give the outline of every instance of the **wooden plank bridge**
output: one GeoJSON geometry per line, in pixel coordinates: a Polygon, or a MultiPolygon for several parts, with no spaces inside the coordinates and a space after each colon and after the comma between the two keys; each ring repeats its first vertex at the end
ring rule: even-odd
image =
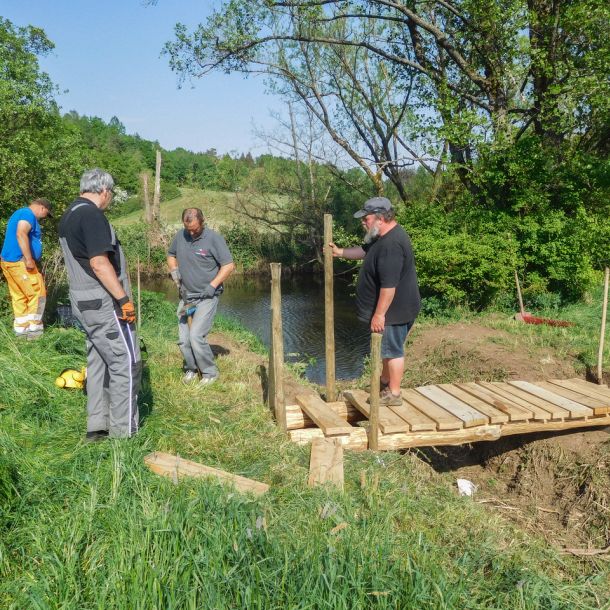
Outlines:
{"type": "MultiPolygon", "coordinates": [[[[403,405],[379,408],[379,425],[378,448],[386,450],[423,446],[456,445],[481,441],[496,440],[503,436],[545,431],[560,431],[585,427],[610,425],[610,388],[579,379],[555,380],[532,382],[522,381],[465,383],[430,385],[402,390],[403,405]]],[[[297,405],[286,405],[286,427],[292,440],[298,443],[309,443],[315,438],[334,438],[347,449],[364,450],[370,445],[367,430],[370,411],[369,394],[362,390],[344,391],[342,400],[327,403],[315,396],[297,396],[297,405]]]]}

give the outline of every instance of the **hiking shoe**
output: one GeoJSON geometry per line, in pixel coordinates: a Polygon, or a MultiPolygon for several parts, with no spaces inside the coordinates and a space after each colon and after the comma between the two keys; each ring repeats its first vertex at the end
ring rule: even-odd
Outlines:
{"type": "Polygon", "coordinates": [[[108,438],[108,431],[104,430],[100,430],[96,431],[87,431],[85,438],[85,442],[90,443],[98,442],[104,440],[108,438]]]}
{"type": "Polygon", "coordinates": [[[401,395],[395,395],[388,389],[380,397],[379,402],[380,406],[401,406],[403,401],[401,395]]]}
{"type": "Polygon", "coordinates": [[[198,375],[196,371],[187,370],[182,379],[182,383],[186,384],[190,384],[195,382],[198,378],[198,375]]]}
{"type": "Polygon", "coordinates": [[[203,387],[211,384],[217,381],[218,377],[218,376],[211,377],[209,376],[203,376],[199,382],[197,387],[203,387]]]}

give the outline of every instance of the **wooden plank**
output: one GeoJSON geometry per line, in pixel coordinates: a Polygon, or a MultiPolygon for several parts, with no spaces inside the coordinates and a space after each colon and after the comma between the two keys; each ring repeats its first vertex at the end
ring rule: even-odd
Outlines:
{"type": "Polygon", "coordinates": [[[452,384],[439,384],[439,387],[456,398],[457,398],[467,403],[473,407],[478,411],[484,414],[488,417],[491,424],[506,423],[509,421],[509,416],[505,413],[479,398],[471,394],[452,384]]]}
{"type": "Polygon", "coordinates": [[[223,483],[228,483],[232,485],[239,491],[260,495],[268,491],[270,486],[260,482],[214,468],[203,465],[197,462],[183,459],[181,457],[161,452],[152,452],[144,458],[145,464],[154,472],[162,476],[170,477],[175,480],[185,476],[198,478],[205,477],[212,477],[217,479],[223,483]]]}
{"type": "Polygon", "coordinates": [[[402,389],[402,394],[403,400],[414,407],[423,414],[434,421],[438,430],[445,430],[460,429],[464,426],[462,420],[448,412],[434,402],[412,389],[402,389]]]}
{"type": "MultiPolygon", "coordinates": [[[[330,437],[342,445],[345,450],[360,451],[365,451],[368,447],[368,438],[367,431],[361,427],[354,427],[350,433],[346,435],[341,435],[330,437]]],[[[325,438],[323,433],[318,427],[312,428],[294,430],[290,430],[288,433],[291,441],[299,445],[305,445],[310,443],[316,438],[325,438]]]]}
{"type": "Polygon", "coordinates": [[[517,387],[546,401],[554,404],[565,409],[569,412],[571,418],[589,417],[593,417],[593,410],[572,400],[559,395],[526,381],[510,381],[509,384],[517,387]]]}
{"type": "MultiPolygon", "coordinates": [[[[286,405],[286,417],[288,430],[306,428],[315,426],[315,424],[307,414],[303,412],[302,408],[298,405],[286,405]]],[[[342,419],[351,424],[363,420],[364,416],[350,403],[343,401],[338,401],[334,402],[326,402],[327,406],[335,412],[342,419]]]]}
{"type": "Polygon", "coordinates": [[[554,393],[577,402],[592,409],[595,415],[602,415],[608,413],[610,410],[610,398],[606,400],[593,398],[587,396],[583,394],[564,387],[543,381],[537,381],[535,384],[554,393]]]}
{"type": "Polygon", "coordinates": [[[578,384],[573,384],[568,380],[549,380],[549,385],[561,390],[574,392],[586,397],[589,400],[597,402],[599,406],[594,409],[597,415],[600,415],[610,411],[610,397],[605,397],[599,394],[595,394],[578,384]]]}
{"type": "Polygon", "coordinates": [[[316,396],[306,395],[297,395],[296,400],[303,410],[323,432],[326,436],[330,436],[342,434],[349,434],[352,427],[340,417],[320,398],[316,396]]]}
{"type": "Polygon", "coordinates": [[[529,409],[532,413],[531,419],[535,421],[548,421],[562,419],[569,416],[569,412],[523,391],[506,383],[496,382],[491,383],[485,382],[477,382],[482,386],[489,390],[502,396],[525,408],[529,409]]]}
{"type": "Polygon", "coordinates": [[[576,420],[544,422],[517,422],[504,425],[489,425],[467,428],[462,430],[390,434],[386,435],[382,434],[379,439],[379,450],[392,450],[416,447],[452,445],[459,445],[482,441],[493,441],[505,436],[549,431],[554,432],[576,429],[610,425],[610,415],[604,416],[587,420],[581,419],[576,420]]]}
{"type": "Polygon", "coordinates": [[[590,396],[604,398],[610,398],[610,389],[606,386],[591,383],[581,379],[574,378],[567,380],[549,380],[553,383],[557,383],[565,387],[574,388],[579,388],[579,391],[583,392],[590,396]]]}
{"type": "Polygon", "coordinates": [[[399,406],[390,406],[389,409],[398,415],[402,419],[408,423],[411,431],[423,431],[425,430],[432,431],[437,429],[436,422],[421,412],[411,404],[403,400],[403,404],[399,406]]]}
{"type": "Polygon", "coordinates": [[[465,428],[488,424],[490,418],[477,411],[468,404],[458,399],[444,391],[439,387],[431,385],[432,386],[423,386],[416,388],[416,391],[425,396],[463,421],[465,428]]]}
{"type": "MultiPolygon", "coordinates": [[[[410,429],[410,425],[393,411],[387,407],[384,406],[379,408],[379,427],[382,433],[387,434],[401,432],[408,432],[410,429]]],[[[343,392],[344,397],[363,414],[368,417],[370,412],[370,405],[367,401],[369,396],[364,390],[351,390],[343,392]]]]}
{"type": "Polygon", "coordinates": [[[308,481],[308,486],[312,487],[329,483],[343,490],[344,479],[343,458],[343,447],[341,443],[334,438],[314,438],[311,446],[310,465],[308,481]]]}
{"type": "Polygon", "coordinates": [[[454,384],[459,388],[488,403],[508,415],[510,422],[521,421],[527,421],[533,417],[532,410],[519,405],[508,399],[473,382],[462,384],[454,384]]]}

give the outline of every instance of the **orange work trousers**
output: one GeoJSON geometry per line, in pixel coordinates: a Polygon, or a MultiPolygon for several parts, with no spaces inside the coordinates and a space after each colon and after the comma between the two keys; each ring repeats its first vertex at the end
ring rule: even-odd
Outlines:
{"type": "Polygon", "coordinates": [[[18,335],[29,333],[41,333],[43,329],[42,319],[46,302],[46,290],[43,277],[38,269],[27,270],[24,261],[10,262],[2,260],[0,265],[7,282],[11,298],[14,317],[14,332],[18,335]]]}

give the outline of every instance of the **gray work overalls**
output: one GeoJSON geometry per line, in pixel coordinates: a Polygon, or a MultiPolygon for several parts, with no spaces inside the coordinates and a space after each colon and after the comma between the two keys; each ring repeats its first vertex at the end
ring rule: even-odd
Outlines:
{"type": "MultiPolygon", "coordinates": [[[[138,340],[134,328],[118,318],[115,301],[98,280],[88,275],[72,254],[65,238],[60,237],[69,283],[69,293],[73,313],[82,325],[87,335],[87,410],[88,414],[87,431],[107,430],[110,437],[129,437],[137,432],[139,423],[137,400],[141,377],[141,358],[138,340]]],[[[120,273],[118,279],[131,299],[131,290],[126,271],[126,262],[120,243],[117,248],[120,262],[120,273]]],[[[118,245],[114,230],[110,224],[112,246],[118,245]]],[[[72,213],[86,203],[75,205],[68,213],[72,213]]]]}

